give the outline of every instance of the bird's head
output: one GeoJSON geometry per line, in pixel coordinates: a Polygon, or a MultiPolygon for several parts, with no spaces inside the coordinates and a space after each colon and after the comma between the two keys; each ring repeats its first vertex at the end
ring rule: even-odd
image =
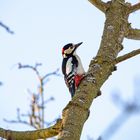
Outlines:
{"type": "Polygon", "coordinates": [[[76,49],[84,42],[81,42],[77,44],[70,43],[66,45],[62,48],[62,56],[65,58],[72,55],[76,52],[76,49]]]}

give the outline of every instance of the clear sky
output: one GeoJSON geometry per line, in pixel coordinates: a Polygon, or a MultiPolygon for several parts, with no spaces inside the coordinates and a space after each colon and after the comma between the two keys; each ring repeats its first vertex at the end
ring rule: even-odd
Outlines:
{"type": "MultiPolygon", "coordinates": [[[[70,42],[77,43],[82,41],[83,43],[77,52],[81,58],[86,71],[91,59],[95,56],[98,50],[101,39],[105,18],[104,14],[94,7],[86,0],[72,0],[68,1],[64,0],[55,1],[51,0],[0,0],[0,20],[10,27],[15,33],[14,35],[9,34],[2,28],[0,28],[0,80],[5,84],[0,87],[0,126],[4,128],[19,130],[25,130],[32,129],[24,125],[10,124],[3,121],[3,118],[12,119],[16,119],[16,108],[19,107],[23,113],[29,111],[29,105],[30,97],[27,92],[27,88],[35,92],[38,84],[37,80],[33,72],[29,70],[18,70],[16,65],[19,61],[23,64],[28,64],[33,65],[37,62],[41,62],[43,65],[40,69],[42,75],[53,71],[60,67],[61,70],[61,65],[62,59],[61,50],[64,45],[70,42]]],[[[121,111],[118,107],[113,104],[111,98],[111,94],[113,91],[120,90],[122,97],[126,100],[133,98],[134,86],[134,79],[140,78],[140,64],[139,66],[140,56],[131,59],[118,65],[118,69],[102,87],[102,95],[92,103],[90,116],[85,125],[82,135],[81,140],[86,140],[87,135],[94,138],[98,137],[107,127],[111,122],[121,111]]],[[[70,94],[69,94],[62,77],[52,77],[46,86],[45,96],[47,100],[52,95],[55,99],[55,101],[48,104],[46,112],[46,120],[51,121],[55,118],[60,115],[62,110],[70,100],[70,94]]],[[[130,117],[111,139],[116,140],[138,140],[140,136],[139,132],[140,128],[140,115],[138,114],[130,117]]],[[[128,40],[124,39],[124,49],[119,55],[129,52],[134,49],[138,49],[140,46],[140,41],[128,40]]],[[[133,27],[140,29],[140,19],[139,21],[140,12],[136,12],[131,15],[129,19],[133,27]]],[[[139,1],[138,0],[133,0],[129,1],[134,4],[139,1]]]]}

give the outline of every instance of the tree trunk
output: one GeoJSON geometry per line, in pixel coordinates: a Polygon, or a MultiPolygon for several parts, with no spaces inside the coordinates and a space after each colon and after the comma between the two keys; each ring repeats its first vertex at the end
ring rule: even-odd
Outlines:
{"type": "Polygon", "coordinates": [[[106,18],[104,30],[102,39],[99,50],[96,57],[92,60],[91,60],[90,64],[89,69],[86,76],[80,85],[77,91],[76,90],[76,94],[72,100],[66,107],[63,111],[62,126],[63,126],[58,138],[60,140],[79,140],[82,132],[83,126],[88,117],[89,113],[89,109],[91,105],[93,100],[97,95],[100,89],[104,82],[105,82],[115,69],[115,65],[114,61],[115,61],[119,52],[123,49],[122,44],[122,42],[128,29],[128,7],[124,2],[123,0],[115,0],[107,4],[107,7],[105,12],[106,18]]]}

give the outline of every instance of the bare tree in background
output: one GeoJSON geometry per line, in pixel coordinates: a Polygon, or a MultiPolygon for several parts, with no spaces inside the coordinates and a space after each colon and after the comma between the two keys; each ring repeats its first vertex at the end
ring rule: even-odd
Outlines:
{"type": "Polygon", "coordinates": [[[117,115],[114,119],[103,132],[97,139],[93,138],[89,136],[87,136],[87,140],[111,140],[112,136],[116,133],[117,133],[117,132],[130,117],[134,115],[140,114],[140,102],[139,104],[140,96],[140,79],[136,78],[138,79],[135,79],[134,84],[134,92],[133,96],[129,99],[125,99],[124,101],[123,97],[120,96],[123,94],[117,91],[114,91],[111,95],[112,99],[111,97],[113,103],[114,103],[116,107],[118,107],[121,111],[121,112],[118,116],[117,115]]]}
{"type": "MultiPolygon", "coordinates": [[[[7,130],[0,128],[0,136],[7,139],[12,140],[26,140],[24,139],[31,140],[52,137],[58,135],[58,140],[79,140],[83,129],[84,124],[88,118],[89,114],[89,110],[92,103],[95,98],[98,94],[102,86],[108,79],[116,69],[116,65],[137,55],[140,54],[140,49],[134,50],[131,52],[118,57],[118,54],[122,51],[125,46],[122,45],[124,38],[136,40],[140,40],[140,29],[135,29],[131,27],[131,23],[129,23],[128,19],[130,14],[140,9],[140,2],[134,5],[123,0],[113,0],[106,2],[101,1],[103,0],[89,0],[92,4],[105,14],[105,24],[103,33],[100,44],[99,49],[96,56],[91,60],[87,73],[76,91],[75,95],[73,98],[64,109],[62,113],[62,120],[59,120],[54,126],[44,129],[33,131],[24,131],[20,132],[7,130]]],[[[95,47],[95,45],[92,46],[95,47]]]]}
{"type": "Polygon", "coordinates": [[[140,97],[140,86],[139,88],[140,83],[140,79],[137,79],[133,82],[135,83],[134,86],[134,94],[132,98],[131,96],[131,99],[124,100],[121,96],[123,94],[119,93],[114,93],[112,94],[112,98],[113,104],[114,102],[116,106],[120,108],[121,112],[112,122],[105,130],[100,136],[97,140],[110,140],[111,138],[121,127],[131,116],[136,114],[140,114],[140,105],[139,101],[140,97]]]}
{"type": "Polygon", "coordinates": [[[42,65],[41,63],[36,63],[35,66],[27,65],[22,65],[20,62],[18,65],[19,70],[20,69],[29,69],[33,71],[37,77],[37,78],[39,82],[38,89],[37,93],[34,93],[29,90],[28,91],[28,92],[30,95],[31,96],[30,111],[26,113],[21,113],[20,108],[17,108],[17,116],[16,120],[9,120],[5,119],[3,120],[9,123],[20,123],[25,124],[31,126],[36,129],[40,129],[48,126],[52,123],[48,122],[46,122],[44,118],[45,116],[45,110],[47,103],[54,100],[54,98],[52,97],[45,99],[45,93],[44,88],[47,83],[49,77],[52,76],[60,76],[59,71],[59,69],[56,70],[50,73],[48,73],[42,76],[41,75],[38,69],[38,67],[42,65]],[[29,119],[28,120],[28,121],[25,120],[29,119]]]}

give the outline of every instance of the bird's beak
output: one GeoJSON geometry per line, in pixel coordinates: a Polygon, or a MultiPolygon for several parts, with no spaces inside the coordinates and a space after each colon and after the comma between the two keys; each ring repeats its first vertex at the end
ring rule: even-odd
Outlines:
{"type": "Polygon", "coordinates": [[[77,48],[84,42],[79,42],[81,43],[75,44],[75,48],[77,48]]]}

